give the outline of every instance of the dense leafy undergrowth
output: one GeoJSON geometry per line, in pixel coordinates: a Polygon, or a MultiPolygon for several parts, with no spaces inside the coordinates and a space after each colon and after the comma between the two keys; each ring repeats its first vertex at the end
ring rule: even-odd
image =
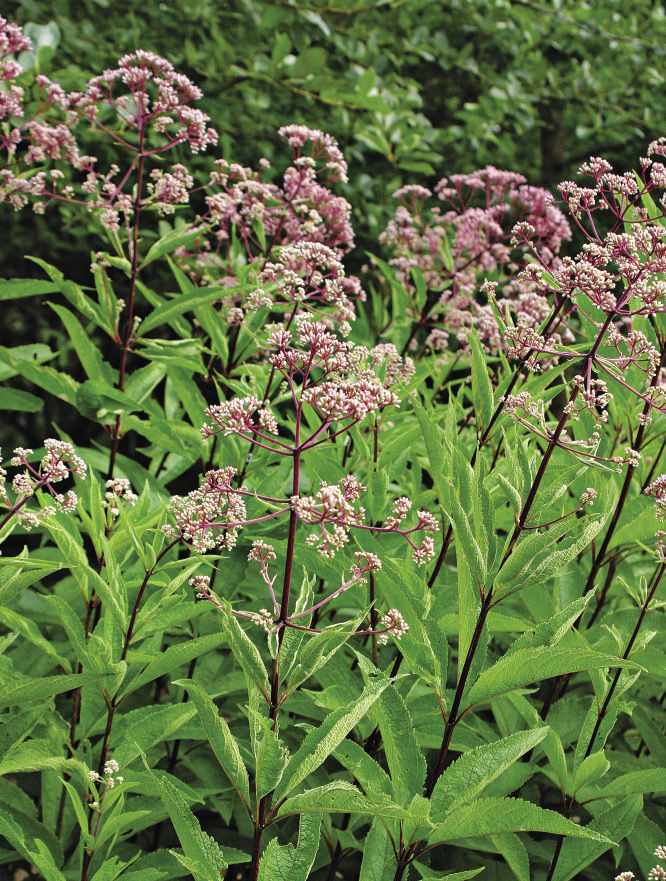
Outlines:
{"type": "Polygon", "coordinates": [[[248,168],[212,158],[206,178],[194,179],[185,150],[215,155],[217,135],[197,105],[199,89],[160,57],[137,51],[72,94],[14,60],[29,47],[20,29],[0,19],[2,210],[36,210],[57,224],[83,218],[100,240],[85,287],[36,257],[43,278],[4,279],[0,297],[46,313],[68,334],[66,349],[56,353],[43,341],[0,349],[0,405],[9,414],[43,413],[49,437],[26,437],[5,464],[0,593],[0,860],[8,878],[32,872],[48,881],[167,881],[172,878],[403,881],[407,879],[541,879],[662,877],[666,745],[663,738],[664,618],[658,597],[666,562],[661,521],[666,510],[664,360],[666,353],[665,143],[656,140],[634,173],[617,173],[601,158],[582,166],[583,184],[563,183],[558,202],[514,173],[489,168],[398,191],[395,215],[360,278],[345,275],[344,258],[355,243],[349,205],[335,188],[347,178],[347,165],[333,137],[299,125],[284,127],[285,168],[248,168]]]}

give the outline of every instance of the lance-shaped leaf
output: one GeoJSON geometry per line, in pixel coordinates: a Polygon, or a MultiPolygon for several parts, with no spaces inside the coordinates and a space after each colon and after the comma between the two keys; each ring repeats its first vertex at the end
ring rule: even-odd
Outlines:
{"type": "Polygon", "coordinates": [[[390,683],[389,679],[375,679],[370,682],[358,698],[328,715],[322,724],[308,733],[300,747],[292,756],[285,769],[275,795],[275,802],[283,798],[320,766],[364,716],[390,683]]]}
{"type": "Polygon", "coordinates": [[[594,798],[600,798],[621,797],[633,794],[640,794],[648,792],[666,792],[666,768],[647,768],[642,770],[625,773],[605,785],[594,794],[594,798]]]}
{"type": "Polygon", "coordinates": [[[570,630],[572,625],[584,611],[592,596],[591,592],[584,597],[579,598],[568,605],[561,611],[532,629],[527,631],[514,641],[505,652],[505,656],[509,655],[521,650],[543,646],[551,646],[557,644],[570,630]]]}
{"type": "Polygon", "coordinates": [[[385,881],[393,876],[396,864],[393,848],[387,829],[380,819],[376,818],[373,822],[369,832],[365,839],[359,881],[385,881]]]}
{"type": "MultiPolygon", "coordinates": [[[[563,539],[557,546],[556,550],[544,554],[540,554],[536,562],[530,565],[528,573],[521,578],[520,584],[522,588],[535,584],[541,584],[561,570],[568,563],[575,559],[590,543],[600,531],[606,520],[606,515],[589,517],[586,524],[581,531],[575,530],[572,537],[563,539]]],[[[498,582],[503,580],[504,568],[499,577],[498,582]]]]}
{"type": "Polygon", "coordinates": [[[435,786],[431,797],[433,820],[442,819],[444,814],[476,798],[494,780],[524,754],[532,749],[545,738],[549,730],[547,726],[530,731],[518,732],[498,741],[475,748],[466,752],[445,770],[435,786]]]}
{"type": "Polygon", "coordinates": [[[282,847],[275,838],[270,842],[260,862],[259,867],[258,881],[276,881],[283,879],[290,881],[307,881],[319,847],[320,829],[322,818],[320,814],[303,814],[300,819],[298,843],[295,848],[290,844],[282,847]]]}
{"type": "Polygon", "coordinates": [[[543,809],[534,804],[520,799],[506,798],[483,798],[452,810],[430,835],[428,840],[430,844],[447,842],[509,832],[532,831],[590,839],[610,845],[614,843],[600,833],[581,826],[565,818],[555,811],[543,809]]]}
{"type": "Polygon", "coordinates": [[[196,683],[191,680],[183,679],[173,683],[185,688],[194,702],[207,738],[222,769],[235,789],[247,806],[250,802],[249,783],[248,774],[235,739],[232,734],[227,723],[219,714],[217,708],[208,694],[196,683]]]}
{"type": "Polygon", "coordinates": [[[404,806],[410,801],[414,795],[421,792],[426,772],[426,763],[416,740],[413,723],[406,705],[395,686],[392,684],[383,691],[373,710],[373,715],[378,722],[387,764],[389,769],[395,801],[404,806]]]}
{"type": "Polygon", "coordinates": [[[36,679],[25,677],[15,685],[5,687],[0,694],[0,710],[13,706],[19,706],[44,700],[99,679],[100,675],[92,674],[65,674],[36,679]]]}
{"type": "Polygon", "coordinates": [[[255,785],[257,797],[261,798],[273,791],[279,782],[289,758],[289,751],[280,741],[277,728],[273,730],[269,720],[265,716],[261,716],[256,710],[249,711],[256,716],[258,724],[262,732],[257,744],[255,771],[255,785]]]}
{"type": "Polygon", "coordinates": [[[223,622],[232,652],[246,675],[262,692],[266,697],[269,693],[270,687],[265,666],[258,649],[249,638],[234,616],[228,609],[223,612],[223,622]]]}
{"type": "Polygon", "coordinates": [[[620,659],[617,656],[588,649],[555,646],[523,649],[502,658],[480,675],[468,693],[468,705],[477,704],[538,681],[570,673],[613,667],[638,667],[633,662],[620,659]]]}
{"type": "Polygon", "coordinates": [[[458,872],[441,874],[426,867],[417,862],[413,863],[419,873],[421,881],[468,881],[483,872],[486,867],[479,867],[474,869],[466,870],[458,872]]]}
{"type": "Polygon", "coordinates": [[[389,776],[379,764],[358,744],[349,739],[345,739],[334,752],[334,757],[351,773],[372,800],[381,800],[391,794],[391,782],[389,776]]]}
{"type": "MultiPolygon", "coordinates": [[[[121,698],[165,674],[171,672],[219,646],[226,639],[223,633],[209,634],[170,646],[165,650],[156,655],[145,668],[131,680],[123,690],[121,698]]],[[[179,680],[177,684],[182,684],[189,680],[179,680]]]]}
{"type": "Polygon", "coordinates": [[[515,833],[503,833],[505,834],[491,836],[490,840],[500,853],[518,881],[530,881],[530,869],[529,858],[526,847],[515,833]]]}
{"type": "Polygon", "coordinates": [[[564,841],[556,869],[552,881],[568,881],[580,876],[580,872],[595,861],[602,854],[612,846],[612,841],[621,841],[630,833],[643,806],[642,796],[635,795],[627,798],[593,819],[586,828],[599,834],[602,840],[596,841],[583,841],[570,838],[564,841]]]}
{"type": "Polygon", "coordinates": [[[352,784],[345,781],[334,781],[298,794],[287,799],[280,807],[277,816],[281,817],[291,814],[310,812],[332,813],[336,812],[358,814],[369,816],[380,816],[386,818],[407,819],[410,811],[385,799],[376,802],[366,797],[352,784]]]}
{"type": "Polygon", "coordinates": [[[195,292],[187,294],[178,294],[171,300],[158,306],[142,321],[139,330],[142,335],[155,328],[165,324],[170,324],[173,319],[186,313],[194,310],[203,305],[207,305],[227,295],[227,289],[220,286],[206,287],[203,294],[200,289],[195,289],[195,292]]]}
{"type": "Polygon", "coordinates": [[[195,881],[219,881],[221,873],[227,866],[221,850],[214,840],[202,830],[198,820],[194,815],[179,790],[166,778],[162,778],[150,771],[144,755],[144,763],[158,785],[161,800],[168,813],[183,850],[184,862],[180,855],[174,854],[192,873],[195,881]]]}
{"type": "Polygon", "coordinates": [[[472,371],[471,375],[472,387],[472,395],[477,425],[477,432],[480,437],[488,426],[492,417],[494,407],[492,383],[488,374],[487,360],[476,332],[468,333],[467,339],[471,346],[472,358],[472,371]]]}

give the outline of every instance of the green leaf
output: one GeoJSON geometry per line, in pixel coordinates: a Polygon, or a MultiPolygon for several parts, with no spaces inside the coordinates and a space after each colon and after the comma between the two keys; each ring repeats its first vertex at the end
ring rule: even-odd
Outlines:
{"type": "Polygon", "coordinates": [[[83,327],[81,323],[72,312],[65,307],[55,303],[49,302],[48,304],[58,315],[68,334],[78,358],[90,380],[102,380],[112,381],[112,374],[110,366],[103,361],[100,351],[83,327]]]}
{"type": "Polygon", "coordinates": [[[532,831],[590,839],[601,842],[609,846],[613,843],[600,833],[581,826],[563,817],[555,811],[543,809],[529,802],[520,799],[506,798],[482,798],[453,810],[428,838],[430,844],[447,842],[509,832],[532,831]]]}
{"type": "Polygon", "coordinates": [[[522,649],[500,659],[491,667],[483,672],[471,688],[467,696],[469,705],[480,703],[532,683],[568,673],[612,667],[629,667],[635,669],[637,665],[630,661],[623,660],[614,655],[598,652],[585,648],[578,648],[554,646],[522,649]]]}
{"type": "Polygon", "coordinates": [[[332,755],[351,773],[372,800],[383,800],[391,794],[391,781],[386,772],[360,745],[347,738],[338,747],[332,755]]]}
{"type": "Polygon", "coordinates": [[[622,774],[595,792],[594,797],[599,798],[621,797],[634,794],[640,794],[648,792],[661,792],[666,791],[666,768],[652,768],[622,774]]]}
{"type": "Polygon", "coordinates": [[[114,757],[122,768],[126,766],[144,751],[156,744],[162,743],[174,735],[197,714],[196,707],[189,704],[166,704],[162,705],[146,705],[130,711],[117,718],[114,728],[114,741],[118,744],[114,749],[114,757]]]}
{"type": "Polygon", "coordinates": [[[435,873],[430,869],[415,861],[414,864],[421,877],[422,881],[468,881],[481,873],[485,867],[481,867],[464,871],[444,874],[435,873]]]}
{"type": "Polygon", "coordinates": [[[357,788],[350,783],[343,781],[334,781],[288,798],[280,807],[277,816],[281,817],[293,814],[312,812],[332,813],[336,812],[358,814],[366,816],[380,816],[384,818],[391,818],[402,819],[408,817],[408,811],[396,804],[391,803],[385,800],[375,803],[362,794],[357,788]]]}
{"type": "Polygon", "coordinates": [[[387,829],[380,819],[376,817],[365,839],[359,881],[385,881],[393,876],[396,864],[392,846],[387,829]]]}
{"type": "Polygon", "coordinates": [[[145,766],[159,787],[160,797],[167,811],[196,881],[220,881],[221,871],[227,867],[221,849],[207,833],[203,832],[199,823],[180,792],[167,778],[161,778],[151,771],[144,758],[145,766]]]}
{"type": "Polygon", "coordinates": [[[425,444],[430,464],[430,471],[441,506],[445,506],[449,491],[444,481],[445,469],[445,448],[443,432],[430,412],[426,410],[416,396],[412,395],[410,399],[415,411],[425,444]]]}
{"type": "Polygon", "coordinates": [[[460,548],[476,584],[477,589],[484,587],[486,583],[487,575],[486,557],[479,543],[481,536],[474,528],[470,519],[472,511],[467,512],[460,500],[457,489],[450,480],[446,479],[448,486],[448,496],[444,506],[453,523],[456,540],[456,547],[460,548]]]}
{"type": "Polygon", "coordinates": [[[19,299],[24,297],[37,296],[57,292],[59,289],[58,285],[52,282],[34,279],[8,279],[4,278],[0,280],[0,300],[10,300],[19,299]]]}
{"type": "Polygon", "coordinates": [[[286,767],[279,785],[275,793],[275,801],[283,798],[323,763],[354,727],[366,714],[390,683],[388,679],[377,679],[370,682],[359,697],[349,704],[330,713],[318,728],[313,729],[307,734],[298,750],[293,754],[286,767]]]}
{"type": "Polygon", "coordinates": [[[494,409],[493,391],[491,381],[488,373],[487,360],[476,332],[472,332],[467,334],[467,339],[471,346],[472,360],[471,368],[472,395],[477,423],[477,434],[481,438],[490,423],[494,409]]]}
{"type": "Polygon", "coordinates": [[[178,294],[171,300],[155,308],[141,323],[138,331],[142,337],[151,330],[162,325],[169,325],[173,319],[187,312],[191,312],[201,306],[208,305],[233,292],[233,288],[225,288],[221,286],[213,286],[195,290],[192,294],[178,294]]]}
{"type": "Polygon", "coordinates": [[[51,367],[36,363],[7,348],[0,347],[0,362],[6,364],[23,377],[40,388],[70,404],[75,405],[77,391],[80,384],[67,374],[58,371],[51,367]]]}
{"type": "Polygon", "coordinates": [[[0,817],[0,832],[24,857],[31,859],[33,855],[37,855],[37,861],[33,860],[40,868],[44,867],[46,871],[45,877],[59,881],[66,881],[58,869],[63,863],[63,854],[61,845],[52,832],[34,818],[20,811],[11,803],[4,806],[0,817]]]}
{"type": "Polygon", "coordinates": [[[612,842],[621,842],[632,830],[637,817],[642,810],[643,802],[641,796],[635,795],[627,798],[593,819],[585,829],[600,835],[600,841],[579,841],[569,837],[564,842],[552,881],[567,881],[577,877],[584,868],[590,865],[612,846],[612,842]]]}
{"type": "Polygon", "coordinates": [[[270,686],[265,666],[258,649],[244,631],[229,609],[225,609],[222,618],[224,629],[229,641],[232,652],[248,678],[258,687],[267,699],[270,692],[270,686]]]}
{"type": "Polygon", "coordinates": [[[139,268],[141,269],[163,256],[171,253],[181,246],[188,247],[200,234],[200,230],[192,230],[185,232],[181,229],[175,229],[170,231],[151,246],[143,260],[139,268]]]}
{"type": "Polygon", "coordinates": [[[476,798],[480,795],[487,786],[522,756],[531,750],[544,739],[549,731],[548,727],[542,727],[530,731],[518,732],[498,741],[475,748],[466,752],[447,768],[436,783],[431,797],[432,807],[432,817],[435,822],[442,815],[476,798]]]}
{"type": "Polygon", "coordinates": [[[356,630],[365,614],[361,614],[356,618],[343,624],[338,624],[325,628],[322,633],[311,636],[305,643],[298,656],[294,660],[288,682],[288,690],[290,694],[308,679],[324,667],[347,642],[356,630]]]}
{"type": "Polygon", "coordinates": [[[38,412],[44,405],[44,401],[40,398],[27,392],[21,390],[5,387],[0,388],[0,410],[8,410],[26,412],[38,412]]]}
{"type": "Polygon", "coordinates": [[[190,679],[176,680],[174,684],[181,686],[189,693],[194,702],[207,738],[222,769],[235,789],[247,806],[250,802],[249,783],[248,774],[235,739],[232,734],[226,721],[220,716],[216,707],[209,695],[196,683],[190,679]]]}
{"type": "Polygon", "coordinates": [[[527,631],[514,641],[505,652],[505,656],[509,655],[521,650],[543,646],[551,646],[556,644],[570,631],[571,627],[584,611],[591,599],[593,593],[588,593],[588,595],[575,600],[560,612],[538,625],[532,630],[527,631]]]}
{"type": "Polygon", "coordinates": [[[274,790],[281,778],[289,758],[289,750],[280,742],[277,732],[273,730],[268,720],[261,716],[259,719],[263,732],[258,744],[256,760],[255,776],[256,792],[258,798],[265,796],[274,790]]]}
{"type": "Polygon", "coordinates": [[[26,258],[40,266],[57,286],[57,288],[75,309],[80,314],[102,328],[106,329],[108,324],[95,303],[85,295],[81,287],[72,281],[66,279],[61,271],[37,257],[26,258]]]}
{"type": "Polygon", "coordinates": [[[260,861],[258,877],[259,881],[307,881],[319,847],[321,816],[317,814],[303,814],[300,819],[298,840],[295,848],[290,844],[283,846],[279,845],[277,839],[272,839],[260,861]]]}
{"type": "Polygon", "coordinates": [[[519,578],[521,588],[545,582],[576,557],[588,546],[604,525],[607,516],[593,516],[588,518],[582,530],[572,530],[567,518],[551,527],[544,533],[536,532],[521,541],[497,576],[498,592],[507,584],[519,578]],[[546,553],[551,544],[568,532],[569,536],[558,542],[556,550],[546,553]]]}
{"type": "Polygon", "coordinates": [[[606,757],[603,750],[599,750],[586,757],[576,770],[574,777],[571,795],[575,795],[582,787],[596,782],[607,772],[610,767],[610,763],[606,757]]]}
{"type": "Polygon", "coordinates": [[[414,731],[414,725],[404,701],[395,686],[391,684],[381,694],[373,709],[372,715],[377,718],[382,738],[382,744],[390,774],[394,798],[397,803],[404,806],[410,801],[414,795],[421,792],[426,772],[426,763],[417,743],[414,731]]]}
{"type": "Polygon", "coordinates": [[[491,836],[490,840],[502,856],[516,878],[520,881],[530,881],[530,870],[529,857],[525,846],[517,835],[513,833],[503,833],[505,834],[491,836]]]}
{"type": "MultiPolygon", "coordinates": [[[[150,661],[146,668],[127,684],[126,688],[122,691],[121,698],[163,675],[174,671],[179,667],[202,655],[219,647],[225,641],[225,635],[221,633],[204,635],[175,645],[171,645],[150,661]]],[[[189,680],[178,680],[175,684],[181,685],[189,680]]]]}
{"type": "Polygon", "coordinates": [[[15,706],[19,706],[37,701],[43,701],[54,696],[99,679],[99,674],[65,674],[45,677],[40,679],[26,679],[15,685],[5,687],[0,694],[0,709],[15,706]]]}

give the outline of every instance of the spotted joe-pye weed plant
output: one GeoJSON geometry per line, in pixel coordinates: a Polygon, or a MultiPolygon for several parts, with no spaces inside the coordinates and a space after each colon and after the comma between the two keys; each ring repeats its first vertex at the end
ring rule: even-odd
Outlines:
{"type": "Polygon", "coordinates": [[[666,755],[663,736],[664,637],[659,592],[666,566],[664,436],[666,250],[664,141],[652,143],[637,173],[619,174],[598,157],[581,167],[587,184],[564,183],[557,202],[515,174],[490,168],[397,192],[401,206],[361,279],[346,274],[343,260],[355,243],[349,205],[338,193],[349,171],[336,141],[327,134],[292,124],[279,131],[291,154],[281,175],[264,159],[256,171],[216,157],[201,180],[187,167],[187,152],[215,153],[217,141],[195,85],[163,59],[137,50],[72,94],[16,61],[29,42],[19,28],[0,18],[0,191],[4,211],[81,212],[100,237],[85,286],[34,256],[41,278],[4,279],[0,298],[54,311],[69,341],[59,354],[41,341],[0,349],[2,410],[35,414],[50,436],[22,440],[2,471],[0,622],[0,859],[9,878],[28,870],[49,881],[165,881],[172,878],[396,881],[481,878],[540,879],[662,877],[666,755]],[[564,253],[573,226],[581,246],[564,253]]]}

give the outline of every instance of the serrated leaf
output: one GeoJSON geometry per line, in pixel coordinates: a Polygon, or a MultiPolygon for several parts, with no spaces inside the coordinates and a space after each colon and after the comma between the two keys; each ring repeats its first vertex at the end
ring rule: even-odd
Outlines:
{"type": "Polygon", "coordinates": [[[509,655],[521,650],[543,646],[551,646],[557,644],[571,628],[573,624],[582,614],[590,601],[593,594],[589,594],[574,601],[550,618],[523,634],[511,644],[505,652],[505,656],[509,655]]]}
{"type": "Polygon", "coordinates": [[[276,839],[272,839],[260,861],[258,877],[258,881],[307,881],[318,850],[322,817],[317,814],[303,814],[300,819],[298,840],[295,848],[292,844],[281,846],[276,839]]]}
{"type": "Polygon", "coordinates": [[[375,818],[365,839],[359,881],[385,881],[393,876],[396,863],[391,842],[386,828],[379,818],[375,818]]]}
{"type": "Polygon", "coordinates": [[[44,401],[40,398],[28,392],[3,386],[0,390],[0,410],[18,411],[25,412],[38,412],[44,405],[44,401]]]}
{"type": "Polygon", "coordinates": [[[648,792],[661,792],[666,791],[666,768],[645,768],[647,769],[622,774],[612,781],[606,784],[594,793],[595,798],[621,797],[634,794],[642,794],[648,792]]]}
{"type": "Polygon", "coordinates": [[[532,749],[544,739],[549,731],[548,727],[541,727],[530,731],[518,732],[498,741],[475,748],[464,753],[443,772],[436,784],[431,797],[433,821],[480,795],[487,786],[522,756],[532,749]]]}
{"type": "Polygon", "coordinates": [[[494,405],[492,384],[488,375],[487,360],[476,332],[470,332],[467,337],[471,347],[472,359],[471,381],[472,385],[472,397],[474,405],[477,423],[477,431],[479,438],[484,433],[490,423],[494,409],[494,405]]]}
{"type": "Polygon", "coordinates": [[[525,846],[517,835],[513,833],[506,833],[504,834],[491,836],[490,840],[500,853],[518,881],[530,881],[530,866],[528,853],[525,846]]]}
{"type": "Polygon", "coordinates": [[[185,232],[181,229],[173,229],[163,236],[150,247],[141,264],[140,269],[141,269],[163,256],[171,253],[180,247],[186,247],[192,243],[200,234],[200,230],[190,230],[185,232]]]}
{"type": "MultiPolygon", "coordinates": [[[[141,673],[131,680],[121,694],[122,697],[167,673],[173,672],[179,667],[202,655],[219,647],[225,641],[225,636],[222,632],[215,634],[209,634],[169,646],[152,660],[141,673]]],[[[187,680],[179,680],[174,684],[181,684],[187,680]]]]}
{"type": "Polygon", "coordinates": [[[381,694],[373,709],[373,716],[377,718],[382,738],[382,743],[391,779],[394,800],[404,807],[414,795],[421,792],[426,772],[426,763],[416,740],[413,723],[406,705],[394,684],[390,684],[381,694]]]}
{"type": "Polygon", "coordinates": [[[83,673],[84,674],[68,674],[51,676],[39,679],[27,679],[12,686],[6,686],[0,693],[0,709],[44,700],[99,679],[100,675],[83,673]]]}
{"type": "Polygon", "coordinates": [[[249,783],[248,774],[235,739],[232,734],[226,721],[220,716],[216,707],[209,695],[196,683],[191,680],[183,679],[173,683],[185,688],[193,699],[207,738],[222,769],[238,793],[244,800],[247,806],[250,802],[249,783]]]}
{"type": "Polygon", "coordinates": [[[310,812],[335,813],[334,812],[358,814],[368,816],[380,816],[386,818],[406,819],[408,815],[408,810],[386,800],[375,803],[360,792],[353,784],[343,781],[335,781],[307,790],[289,798],[281,805],[277,817],[310,812]]]}
{"type": "Polygon", "coordinates": [[[68,308],[49,301],[48,305],[56,312],[67,332],[79,360],[89,378],[96,380],[104,379],[111,380],[111,367],[103,361],[100,350],[87,333],[78,319],[68,308]]]}
{"type": "Polygon", "coordinates": [[[171,300],[156,307],[141,323],[139,331],[142,336],[157,327],[168,324],[175,318],[204,305],[209,305],[227,295],[232,289],[227,289],[221,286],[213,286],[195,290],[192,294],[179,294],[171,300]]]}
{"type": "Polygon", "coordinates": [[[2,278],[0,281],[0,300],[10,300],[53,293],[59,290],[58,285],[52,282],[38,279],[13,279],[2,278]]]}
{"type": "Polygon", "coordinates": [[[613,667],[637,667],[633,662],[623,660],[614,655],[594,651],[589,649],[554,646],[523,649],[499,659],[493,666],[481,673],[467,695],[468,705],[477,704],[532,683],[569,673],[613,667]]]}
{"type": "Polygon", "coordinates": [[[247,676],[262,692],[267,698],[271,690],[265,666],[258,649],[249,638],[236,619],[230,611],[224,610],[222,619],[225,632],[229,640],[230,647],[234,656],[247,676]]]}
{"type": "Polygon", "coordinates": [[[433,871],[417,862],[413,863],[419,873],[421,881],[468,881],[481,873],[485,867],[481,867],[474,869],[467,870],[459,872],[441,874],[433,871]]]}
{"type": "MultiPolygon", "coordinates": [[[[167,811],[196,881],[219,881],[221,872],[227,866],[220,848],[210,836],[202,830],[199,822],[178,790],[168,779],[152,774],[160,790],[160,797],[167,811]]],[[[151,773],[146,762],[146,768],[151,773]]]]}
{"type": "Polygon", "coordinates": [[[603,750],[599,750],[586,757],[576,770],[574,777],[571,795],[575,795],[582,787],[596,782],[607,772],[610,767],[610,763],[606,757],[603,750]]]}
{"type": "Polygon", "coordinates": [[[354,727],[366,714],[390,683],[388,679],[377,679],[370,682],[359,697],[349,704],[330,713],[318,728],[312,729],[306,736],[300,747],[292,756],[286,767],[279,785],[275,793],[275,801],[284,797],[321,765],[354,727]]]}
{"type": "Polygon", "coordinates": [[[447,842],[509,832],[533,831],[591,839],[609,845],[613,844],[605,836],[576,824],[552,810],[546,810],[524,800],[509,798],[482,798],[453,810],[428,838],[430,844],[447,842]]]}
{"type": "Polygon", "coordinates": [[[577,877],[584,868],[590,865],[612,846],[612,842],[620,842],[632,831],[636,818],[642,810],[643,802],[641,796],[631,796],[593,819],[585,829],[598,833],[601,837],[602,841],[579,841],[569,837],[564,841],[552,881],[567,881],[577,877]]]}

